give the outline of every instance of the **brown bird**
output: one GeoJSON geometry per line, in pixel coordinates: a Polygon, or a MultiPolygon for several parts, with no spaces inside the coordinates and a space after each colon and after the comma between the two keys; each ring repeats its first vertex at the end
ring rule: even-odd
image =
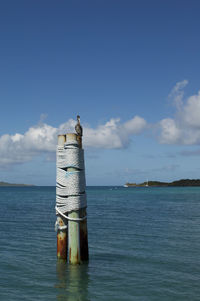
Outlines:
{"type": "Polygon", "coordinates": [[[77,124],[75,125],[75,129],[78,135],[81,136],[83,135],[83,130],[81,125],[80,124],[80,117],[81,116],[77,115],[77,124]]]}

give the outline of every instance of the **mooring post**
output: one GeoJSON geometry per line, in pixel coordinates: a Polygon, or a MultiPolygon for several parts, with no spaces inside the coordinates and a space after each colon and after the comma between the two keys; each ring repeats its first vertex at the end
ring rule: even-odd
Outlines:
{"type": "MultiPolygon", "coordinates": [[[[84,152],[82,148],[82,129],[81,134],[69,133],[65,135],[58,135],[57,160],[56,203],[56,209],[57,219],[56,223],[58,231],[57,236],[57,258],[66,260],[68,255],[70,264],[79,264],[88,261],[89,256],[88,251],[87,217],[86,209],[87,205],[85,175],[84,152]]],[[[80,117],[77,115],[78,122],[78,126],[82,128],[80,125],[80,117]]]]}
{"type": "MultiPolygon", "coordinates": [[[[86,209],[87,208],[80,208],[82,209],[72,211],[68,213],[68,217],[74,219],[78,219],[76,220],[83,218],[83,220],[78,221],[70,220],[69,218],[68,225],[68,239],[69,259],[69,263],[74,264],[79,264],[85,261],[88,261],[88,243],[87,224],[87,220],[85,217],[87,216],[86,209]]],[[[66,141],[68,139],[77,141],[80,149],[82,149],[82,137],[76,134],[67,134],[66,137],[66,141]]],[[[69,170],[67,171],[76,171],[76,169],[72,167],[67,169],[69,170]]],[[[85,191],[80,192],[85,194],[85,191]]],[[[85,186],[84,189],[86,188],[85,186]]]]}
{"type": "MultiPolygon", "coordinates": [[[[67,221],[63,216],[59,215],[57,216],[57,220],[56,222],[58,230],[57,231],[57,258],[60,259],[67,260],[68,239],[67,234],[68,234],[67,229],[67,221]]],[[[66,135],[58,135],[58,145],[59,147],[64,149],[64,144],[66,141],[66,135]]]]}

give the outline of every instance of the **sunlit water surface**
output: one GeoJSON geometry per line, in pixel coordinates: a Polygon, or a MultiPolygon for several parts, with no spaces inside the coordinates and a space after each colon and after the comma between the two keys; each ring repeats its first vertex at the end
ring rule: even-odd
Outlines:
{"type": "Polygon", "coordinates": [[[134,300],[200,300],[200,188],[157,188],[145,187],[141,188],[105,187],[91,187],[87,188],[88,210],[88,226],[90,259],[89,264],[78,266],[73,266],[57,261],[56,256],[56,235],[54,231],[55,217],[55,187],[0,187],[0,294],[0,300],[4,301],[17,300],[47,300],[90,301],[107,300],[111,301],[134,300]]]}

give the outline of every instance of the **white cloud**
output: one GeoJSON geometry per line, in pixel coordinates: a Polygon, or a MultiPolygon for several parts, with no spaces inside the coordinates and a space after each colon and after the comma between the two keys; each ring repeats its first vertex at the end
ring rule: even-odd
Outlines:
{"type": "Polygon", "coordinates": [[[161,143],[172,144],[178,144],[187,145],[200,144],[200,92],[196,95],[191,96],[184,101],[183,100],[183,91],[179,92],[187,83],[186,79],[185,81],[176,84],[176,85],[172,91],[178,92],[178,94],[174,94],[174,100],[177,106],[177,111],[174,118],[165,118],[159,122],[159,126],[161,130],[160,141],[161,143]],[[177,100],[177,95],[179,95],[177,100]]]}
{"type": "MultiPolygon", "coordinates": [[[[100,125],[96,128],[92,128],[88,126],[83,126],[84,143],[84,147],[111,149],[123,148],[127,147],[130,141],[131,136],[139,133],[146,128],[146,122],[142,117],[136,116],[124,123],[121,123],[119,118],[113,118],[104,124],[100,125]]],[[[70,120],[63,124],[58,128],[59,133],[68,132],[74,132],[74,127],[76,123],[74,119],[70,119],[70,120]]]]}
{"type": "MultiPolygon", "coordinates": [[[[53,127],[40,121],[38,125],[30,128],[23,134],[18,133],[11,135],[6,134],[0,137],[0,166],[5,166],[11,164],[23,163],[32,160],[32,158],[43,153],[47,154],[47,158],[49,158],[49,154],[56,151],[57,137],[58,134],[69,132],[74,132],[74,127],[77,121],[71,119],[61,125],[57,128],[53,127]]],[[[146,128],[146,121],[142,118],[136,115],[134,118],[122,124],[119,119],[112,119],[103,125],[100,125],[94,129],[88,126],[83,125],[84,133],[84,147],[104,148],[109,149],[123,148],[127,147],[130,142],[131,136],[139,133],[146,128]]]]}
{"type": "Polygon", "coordinates": [[[188,83],[188,80],[184,80],[180,82],[177,82],[173,89],[172,90],[169,95],[170,96],[168,97],[173,99],[173,102],[177,109],[180,109],[183,104],[183,100],[184,92],[183,90],[188,83]]]}
{"type": "Polygon", "coordinates": [[[18,133],[11,135],[4,135],[0,137],[0,167],[8,164],[21,163],[25,162],[30,161],[33,157],[42,152],[50,152],[55,150],[55,140],[56,142],[57,129],[50,126],[46,124],[40,124],[40,125],[32,127],[23,135],[18,133]]]}
{"type": "Polygon", "coordinates": [[[181,133],[180,129],[177,127],[176,123],[173,119],[169,118],[167,118],[160,121],[160,124],[162,131],[161,135],[160,140],[161,143],[165,143],[169,144],[178,143],[180,139],[181,133]]]}
{"type": "Polygon", "coordinates": [[[130,141],[130,137],[133,135],[140,133],[146,126],[146,121],[142,118],[138,116],[135,116],[134,118],[124,123],[120,123],[120,119],[112,119],[104,125],[100,125],[95,129],[89,128],[85,128],[85,145],[89,147],[105,148],[109,149],[116,148],[123,148],[127,147],[130,141]]]}
{"type": "MultiPolygon", "coordinates": [[[[5,167],[11,164],[19,164],[25,162],[31,161],[34,157],[42,154],[46,155],[47,160],[51,160],[51,158],[55,158],[55,153],[57,141],[57,135],[69,132],[74,132],[75,120],[71,119],[57,127],[53,127],[44,122],[45,115],[42,116],[38,125],[30,127],[24,134],[20,133],[16,133],[12,135],[7,134],[0,136],[0,167],[5,167]]],[[[158,122],[158,127],[160,130],[159,142],[165,144],[194,145],[200,145],[200,91],[195,95],[188,97],[184,102],[183,97],[184,93],[183,89],[189,81],[185,80],[184,81],[177,83],[170,94],[173,98],[176,105],[176,113],[174,118],[165,118],[158,122]]],[[[142,118],[136,115],[135,117],[122,123],[119,118],[113,118],[105,123],[93,128],[88,125],[83,125],[83,140],[84,148],[115,149],[119,149],[126,148],[130,143],[132,136],[139,134],[145,129],[147,128],[147,122],[142,118]]],[[[154,127],[152,124],[152,130],[154,127]]]]}
{"type": "Polygon", "coordinates": [[[182,112],[180,117],[182,118],[184,123],[189,127],[200,130],[200,90],[197,95],[194,95],[188,98],[187,102],[183,108],[182,112]]]}

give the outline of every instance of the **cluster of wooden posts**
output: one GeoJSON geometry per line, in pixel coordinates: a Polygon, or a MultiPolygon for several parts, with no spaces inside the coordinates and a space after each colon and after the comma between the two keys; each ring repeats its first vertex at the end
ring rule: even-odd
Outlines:
{"type": "MultiPolygon", "coordinates": [[[[80,221],[68,220],[59,215],[57,220],[60,226],[67,226],[67,229],[58,229],[57,236],[57,259],[68,260],[69,263],[74,264],[80,264],[87,261],[89,257],[88,252],[88,242],[87,223],[87,219],[82,220],[80,221]]],[[[79,148],[82,148],[82,137],[74,133],[73,134],[59,135],[58,138],[58,146],[64,146],[65,142],[70,138],[76,139],[78,142],[79,148]]],[[[73,218],[75,219],[84,217],[87,215],[85,207],[77,211],[72,211],[66,214],[69,218],[73,218]]],[[[69,171],[74,171],[74,168],[71,167],[66,170],[69,171]]]]}

